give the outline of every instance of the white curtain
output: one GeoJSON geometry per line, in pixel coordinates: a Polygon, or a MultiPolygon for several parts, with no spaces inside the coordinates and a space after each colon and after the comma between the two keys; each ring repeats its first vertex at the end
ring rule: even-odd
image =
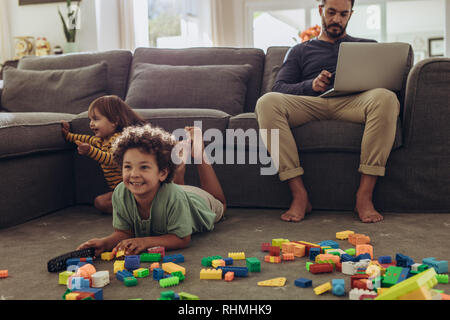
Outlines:
{"type": "Polygon", "coordinates": [[[4,61],[12,59],[12,41],[10,33],[8,13],[8,1],[0,1],[0,63],[4,62],[4,61]]]}
{"type": "Polygon", "coordinates": [[[213,46],[232,46],[239,47],[244,46],[243,38],[244,28],[244,12],[243,12],[245,0],[210,0],[211,16],[211,35],[213,46]]]}
{"type": "Polygon", "coordinates": [[[148,26],[148,5],[147,0],[119,0],[119,19],[120,41],[120,46],[122,49],[126,49],[134,51],[137,47],[149,47],[148,26]]]}

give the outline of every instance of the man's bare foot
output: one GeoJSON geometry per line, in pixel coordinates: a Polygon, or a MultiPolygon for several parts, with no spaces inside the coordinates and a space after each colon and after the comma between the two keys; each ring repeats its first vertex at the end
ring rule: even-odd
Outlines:
{"type": "Polygon", "coordinates": [[[356,206],[355,207],[355,211],[359,216],[360,220],[365,223],[375,223],[383,220],[383,216],[379,213],[376,210],[373,205],[372,201],[369,199],[362,198],[357,196],[356,206]]]}
{"type": "Polygon", "coordinates": [[[306,193],[304,195],[300,195],[294,198],[292,202],[288,211],[281,215],[281,220],[289,222],[299,222],[304,218],[305,214],[311,212],[312,210],[312,206],[308,199],[308,197],[306,193]]]}

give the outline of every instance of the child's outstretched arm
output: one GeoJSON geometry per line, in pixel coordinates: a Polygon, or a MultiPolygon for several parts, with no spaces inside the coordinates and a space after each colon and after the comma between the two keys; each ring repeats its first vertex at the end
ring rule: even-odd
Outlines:
{"type": "Polygon", "coordinates": [[[132,238],[120,241],[113,250],[113,253],[121,250],[125,250],[125,255],[135,255],[140,253],[146,249],[152,247],[158,246],[162,246],[169,250],[180,249],[188,247],[190,243],[191,237],[190,235],[183,238],[180,238],[174,234],[165,234],[167,235],[136,238],[132,238]]]}
{"type": "Polygon", "coordinates": [[[117,244],[126,239],[133,237],[133,231],[126,231],[114,229],[116,230],[110,235],[106,237],[102,238],[94,238],[83,243],[76,250],[81,250],[86,248],[93,247],[95,248],[95,255],[97,256],[106,251],[111,251],[117,244]]]}

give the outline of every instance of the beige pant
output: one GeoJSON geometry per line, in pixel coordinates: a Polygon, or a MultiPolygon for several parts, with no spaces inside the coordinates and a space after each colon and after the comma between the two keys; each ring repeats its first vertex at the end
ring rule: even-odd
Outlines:
{"type": "Polygon", "coordinates": [[[190,192],[198,195],[205,200],[208,205],[212,211],[216,214],[216,217],[214,222],[216,223],[222,219],[224,212],[224,207],[221,201],[220,201],[208,192],[198,187],[189,185],[178,185],[181,187],[187,192],[190,192]]]}
{"type": "Polygon", "coordinates": [[[384,89],[374,89],[362,93],[349,96],[330,98],[292,95],[273,92],[265,94],[258,100],[255,111],[260,129],[268,129],[267,137],[264,142],[269,152],[271,151],[271,142],[270,129],[279,129],[279,178],[283,181],[302,175],[304,171],[300,164],[297,146],[290,128],[299,126],[311,121],[330,120],[339,120],[366,124],[362,140],[359,172],[369,175],[384,176],[386,163],[394,141],[400,104],[395,94],[391,91],[384,89]]]}

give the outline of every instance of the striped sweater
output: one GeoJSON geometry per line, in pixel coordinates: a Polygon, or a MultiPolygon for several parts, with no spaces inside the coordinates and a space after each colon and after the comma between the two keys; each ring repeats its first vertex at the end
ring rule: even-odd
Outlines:
{"type": "Polygon", "coordinates": [[[70,133],[67,133],[66,140],[73,143],[77,140],[90,145],[90,150],[88,154],[89,157],[99,162],[104,174],[104,176],[109,187],[112,191],[122,181],[122,177],[121,170],[116,164],[113,159],[113,156],[111,152],[111,148],[113,141],[121,134],[116,132],[109,140],[103,140],[102,138],[94,136],[70,133]]]}

